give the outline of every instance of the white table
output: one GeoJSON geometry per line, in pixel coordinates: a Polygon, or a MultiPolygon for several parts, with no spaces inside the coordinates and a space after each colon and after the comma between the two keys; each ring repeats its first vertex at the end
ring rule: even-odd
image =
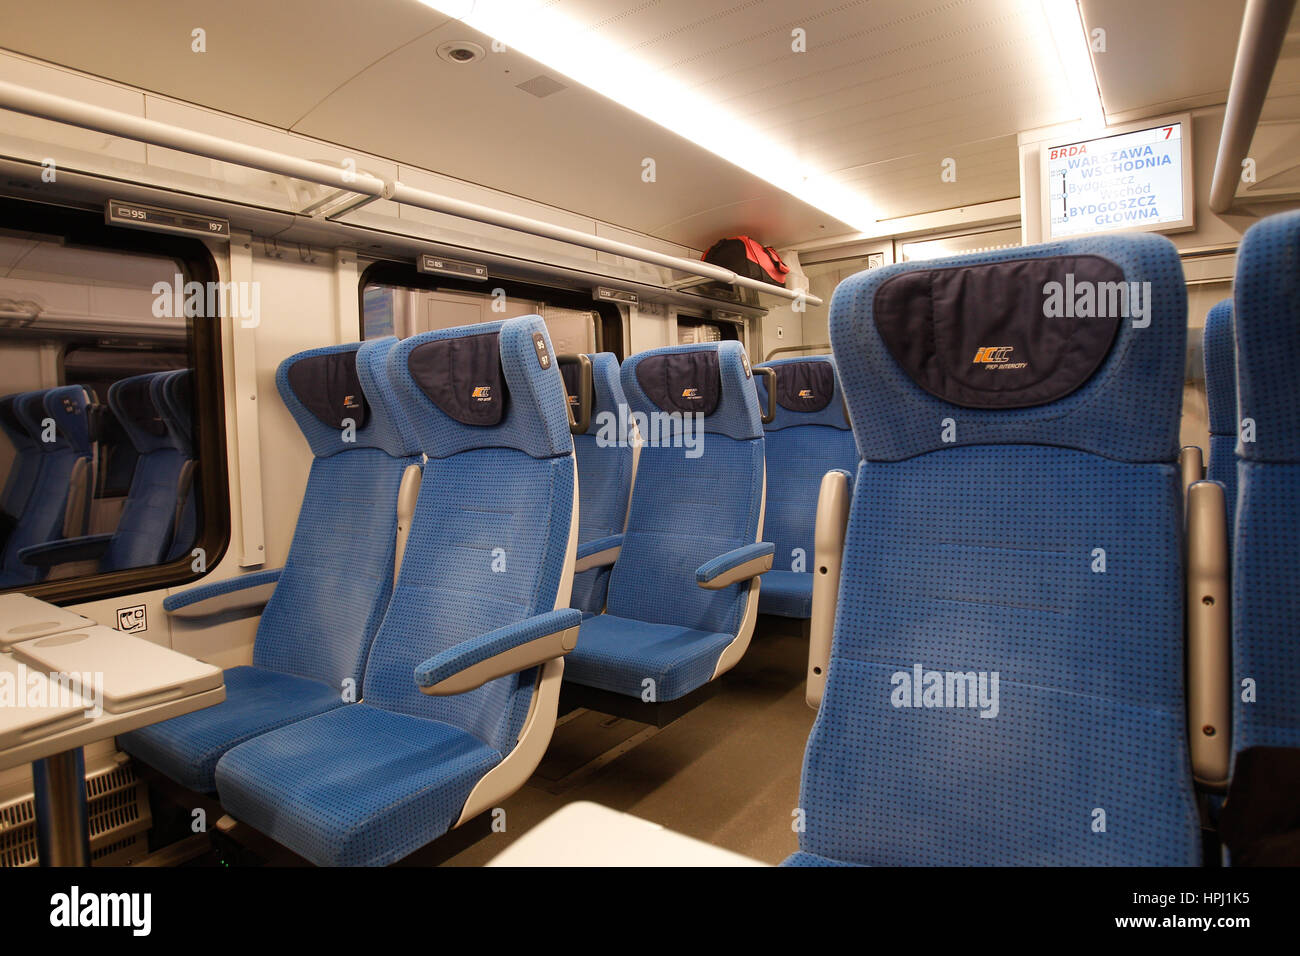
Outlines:
{"type": "Polygon", "coordinates": [[[755,867],[767,864],[667,829],[655,823],[590,802],[580,801],[565,806],[529,831],[489,862],[487,866],[606,867],[628,866],[675,867],[755,867]]]}
{"type": "Polygon", "coordinates": [[[32,763],[40,856],[43,865],[90,865],[82,746],[222,702],[225,692],[221,669],[131,635],[104,627],[52,606],[17,595],[0,596],[0,635],[25,625],[38,625],[44,636],[9,642],[0,658],[0,770],[32,763]],[[77,618],[74,627],[64,628],[71,618],[77,618]]]}
{"type": "Polygon", "coordinates": [[[13,644],[57,633],[93,626],[95,622],[83,616],[21,593],[0,595],[0,652],[9,651],[13,644]]]}

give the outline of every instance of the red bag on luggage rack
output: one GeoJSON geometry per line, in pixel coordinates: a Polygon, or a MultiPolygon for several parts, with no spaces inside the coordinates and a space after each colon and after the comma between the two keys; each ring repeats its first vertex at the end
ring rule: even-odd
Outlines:
{"type": "Polygon", "coordinates": [[[714,243],[702,256],[702,260],[729,270],[738,275],[784,287],[789,268],[781,259],[773,247],[764,246],[749,236],[736,236],[722,239],[714,243]]]}

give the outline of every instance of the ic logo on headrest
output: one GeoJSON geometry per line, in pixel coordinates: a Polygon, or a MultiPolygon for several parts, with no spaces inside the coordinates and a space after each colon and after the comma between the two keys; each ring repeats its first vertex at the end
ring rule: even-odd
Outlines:
{"type": "Polygon", "coordinates": [[[472,390],[471,397],[480,402],[490,402],[492,399],[491,390],[491,386],[484,385],[476,387],[472,390]]]}
{"type": "Polygon", "coordinates": [[[1010,356],[1013,351],[1013,347],[980,347],[977,352],[971,364],[1002,364],[1010,361],[1010,356]]]}
{"type": "Polygon", "coordinates": [[[812,389],[804,388],[799,391],[797,397],[801,399],[812,399],[814,396],[812,389]]]}
{"type": "Polygon", "coordinates": [[[691,387],[687,387],[682,390],[681,397],[685,399],[696,400],[700,400],[700,396],[697,388],[691,387]]]}

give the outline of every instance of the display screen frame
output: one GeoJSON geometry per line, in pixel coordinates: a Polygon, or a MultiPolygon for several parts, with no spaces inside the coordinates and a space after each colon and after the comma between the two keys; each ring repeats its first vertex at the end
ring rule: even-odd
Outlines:
{"type": "Polygon", "coordinates": [[[1040,219],[1043,241],[1065,240],[1116,232],[1149,232],[1172,233],[1188,231],[1195,228],[1195,201],[1191,113],[1183,113],[1152,120],[1142,120],[1108,127],[1100,134],[1078,138],[1057,137],[1043,142],[1040,149],[1040,219]],[[1086,144],[1100,143],[1112,138],[1138,132],[1161,129],[1180,124],[1182,213],[1181,219],[1075,232],[1065,235],[1054,235],[1053,230],[1049,177],[1050,157],[1053,150],[1086,144]]]}

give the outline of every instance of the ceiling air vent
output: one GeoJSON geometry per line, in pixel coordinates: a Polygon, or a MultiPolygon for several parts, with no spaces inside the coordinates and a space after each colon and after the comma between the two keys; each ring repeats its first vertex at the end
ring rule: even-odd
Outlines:
{"type": "Polygon", "coordinates": [[[565,90],[567,86],[544,74],[541,74],[522,83],[517,84],[517,88],[538,98],[544,98],[552,94],[565,90]]]}

